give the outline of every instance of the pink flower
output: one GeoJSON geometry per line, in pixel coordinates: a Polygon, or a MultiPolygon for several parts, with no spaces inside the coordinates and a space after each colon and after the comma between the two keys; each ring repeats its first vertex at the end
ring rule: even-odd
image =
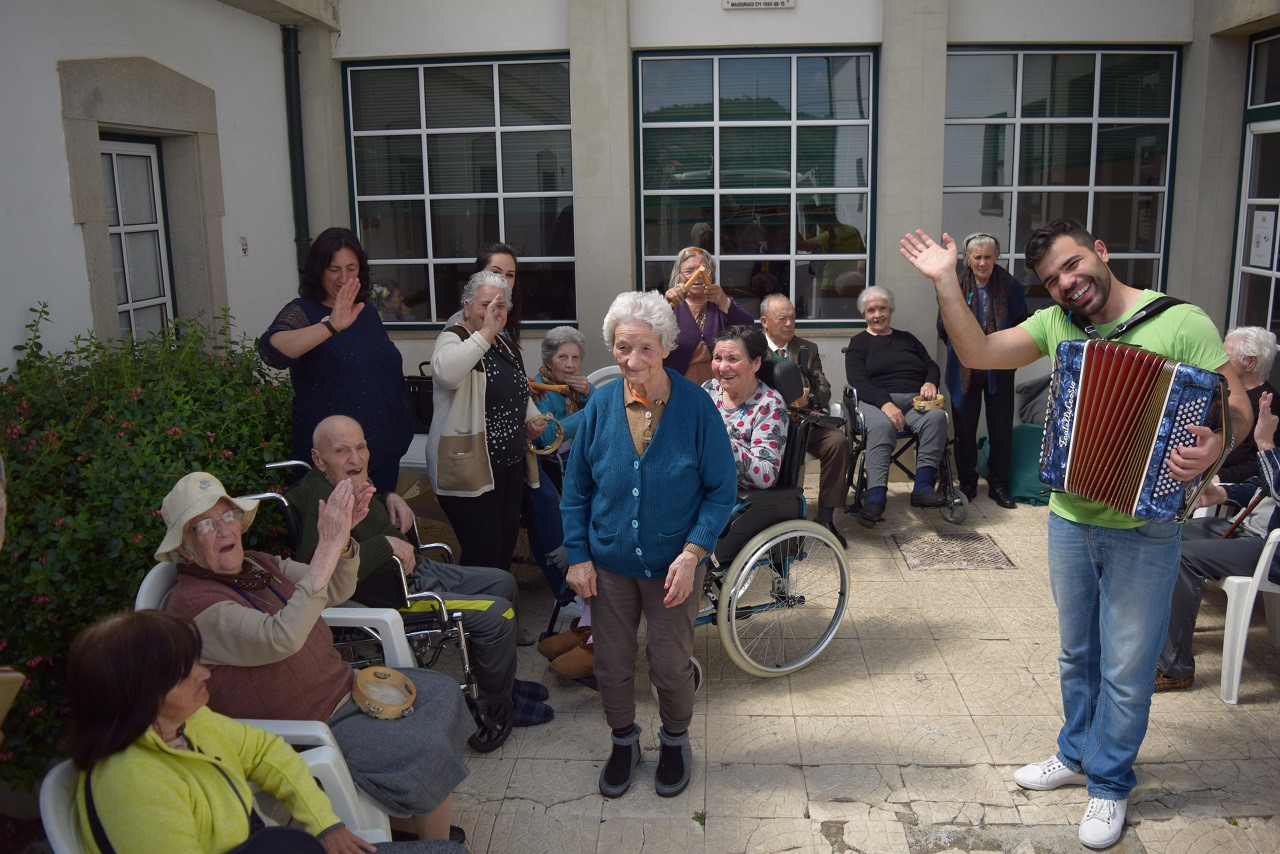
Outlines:
{"type": "Polygon", "coordinates": [[[62,527],[65,524],[65,520],[62,518],[58,518],[53,521],[53,526],[56,528],[62,527]]]}
{"type": "Polygon", "coordinates": [[[158,508],[153,511],[153,517],[161,517],[163,510],[158,508]]]}
{"type": "Polygon", "coordinates": [[[136,533],[133,538],[133,544],[139,544],[144,538],[142,533],[136,533]]]}
{"type": "Polygon", "coordinates": [[[35,706],[30,709],[28,713],[28,717],[34,718],[38,716],[44,712],[44,706],[35,706]]]}
{"type": "Polygon", "coordinates": [[[221,455],[225,458],[229,458],[232,456],[232,452],[229,450],[222,450],[221,455]]]}
{"type": "Polygon", "coordinates": [[[41,564],[45,564],[47,560],[47,555],[40,555],[36,560],[41,564]]]}
{"type": "Polygon", "coordinates": [[[0,763],[6,763],[13,759],[14,754],[12,751],[5,751],[0,754],[0,763]]]}
{"type": "Polygon", "coordinates": [[[184,433],[180,427],[175,426],[166,431],[168,435],[178,435],[184,433]]]}
{"type": "Polygon", "coordinates": [[[47,604],[51,601],[50,597],[42,595],[38,595],[32,598],[35,604],[47,604]]]}
{"type": "Polygon", "coordinates": [[[41,664],[45,659],[43,656],[37,655],[27,660],[26,666],[33,669],[41,664]]]}

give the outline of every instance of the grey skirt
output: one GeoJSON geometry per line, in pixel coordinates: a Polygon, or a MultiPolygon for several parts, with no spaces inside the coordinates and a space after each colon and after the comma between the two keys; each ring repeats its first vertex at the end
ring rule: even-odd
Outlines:
{"type": "Polygon", "coordinates": [[[468,737],[477,729],[457,682],[441,673],[418,668],[405,668],[400,670],[412,680],[417,690],[414,715],[394,720],[379,720],[361,712],[349,698],[336,710],[329,723],[357,787],[374,799],[390,816],[402,818],[427,814],[440,805],[469,773],[465,760],[468,737]]]}

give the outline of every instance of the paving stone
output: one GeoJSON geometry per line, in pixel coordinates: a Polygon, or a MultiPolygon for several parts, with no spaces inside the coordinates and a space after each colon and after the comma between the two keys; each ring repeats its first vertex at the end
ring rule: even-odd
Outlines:
{"type": "Polygon", "coordinates": [[[979,716],[975,715],[973,719],[984,740],[993,761],[1002,764],[1025,765],[1053,751],[1063,720],[1058,715],[1007,715],[979,716]]]}
{"type": "Polygon", "coordinates": [[[861,642],[866,669],[870,674],[948,673],[949,669],[939,649],[939,645],[932,638],[865,638],[861,642]]]}
{"type": "Polygon", "coordinates": [[[1273,824],[1262,824],[1255,826],[1250,823],[1233,825],[1223,818],[1189,818],[1175,816],[1164,822],[1148,821],[1125,831],[1136,835],[1150,851],[1158,851],[1162,854],[1199,854],[1212,851],[1233,852],[1273,852],[1280,849],[1280,829],[1273,824]]]}
{"type": "Polygon", "coordinates": [[[807,811],[807,794],[803,775],[800,766],[715,763],[708,763],[706,773],[706,807],[708,817],[777,818],[805,818],[807,811]]]}
{"type": "Polygon", "coordinates": [[[1041,686],[1030,673],[1010,673],[994,672],[986,674],[954,674],[953,678],[971,715],[1052,715],[1055,711],[1055,704],[1045,695],[1041,686]]]}
{"type": "Polygon", "coordinates": [[[505,806],[496,818],[487,850],[472,845],[473,850],[485,850],[510,854],[545,854],[553,851],[562,854],[592,854],[597,851],[601,825],[598,817],[553,816],[532,814],[516,805],[509,809],[505,806]]]}
{"type": "Polygon", "coordinates": [[[598,775],[602,762],[529,759],[519,762],[510,779],[500,816],[514,807],[529,815],[562,818],[600,818],[604,800],[599,794],[598,775]]]}
{"type": "Polygon", "coordinates": [[[876,638],[932,638],[933,632],[926,620],[923,612],[918,609],[901,607],[878,610],[864,606],[860,603],[850,606],[857,633],[859,639],[876,638]]]}
{"type": "Polygon", "coordinates": [[[914,805],[920,802],[939,802],[968,803],[1013,808],[1015,804],[1007,789],[1006,782],[994,766],[983,764],[964,767],[933,767],[911,766],[902,769],[903,780],[908,796],[914,805]]]}
{"type": "Polygon", "coordinates": [[[680,818],[641,817],[615,818],[606,818],[599,827],[598,850],[612,854],[666,854],[677,851],[681,852],[700,851],[704,848],[705,829],[690,814],[680,818]]]}
{"type": "Polygon", "coordinates": [[[900,804],[907,799],[898,765],[865,765],[833,764],[803,767],[803,772],[807,790],[810,817],[819,821],[877,817],[893,821],[900,804]]]}
{"type": "Polygon", "coordinates": [[[965,710],[963,699],[950,674],[913,673],[872,675],[871,680],[884,713],[900,716],[909,715],[941,715],[954,714],[965,710]]]}

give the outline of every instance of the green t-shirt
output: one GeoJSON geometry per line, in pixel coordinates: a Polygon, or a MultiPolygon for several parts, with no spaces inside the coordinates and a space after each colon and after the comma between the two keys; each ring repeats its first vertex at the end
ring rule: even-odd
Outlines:
{"type": "MultiPolygon", "coordinates": [[[[1153,318],[1143,321],[1116,340],[1208,370],[1216,371],[1228,361],[1218,330],[1204,312],[1197,306],[1187,304],[1171,307],[1153,318]]],[[[1052,512],[1074,522],[1121,529],[1138,527],[1145,522],[1094,501],[1066,493],[1053,493],[1049,506],[1052,512]]],[[[1084,332],[1070,323],[1062,309],[1055,305],[1036,312],[1019,326],[1029,333],[1042,353],[1053,357],[1060,341],[1088,338],[1084,332]]],[[[1098,334],[1105,337],[1121,322],[1161,295],[1150,289],[1143,290],[1134,308],[1112,323],[1096,325],[1098,334]]]]}

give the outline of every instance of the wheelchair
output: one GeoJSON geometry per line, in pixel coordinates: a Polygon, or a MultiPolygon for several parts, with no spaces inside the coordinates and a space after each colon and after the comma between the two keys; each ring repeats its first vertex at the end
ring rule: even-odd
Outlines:
{"type": "MultiPolygon", "coordinates": [[[[403,569],[394,556],[390,563],[358,582],[349,604],[371,608],[390,608],[400,613],[406,639],[418,666],[427,669],[433,668],[446,647],[456,648],[461,660],[462,680],[460,687],[478,727],[468,740],[469,746],[477,752],[486,753],[498,749],[509,736],[514,724],[514,714],[511,697],[496,697],[481,699],[470,656],[462,614],[457,611],[450,613],[442,596],[434,592],[412,592],[406,587],[403,569]],[[427,610],[416,610],[412,607],[419,602],[429,603],[427,610]]],[[[382,639],[375,629],[364,626],[341,628],[333,633],[335,646],[354,667],[361,668],[382,663],[382,639]]],[[[301,535],[301,513],[288,499],[290,489],[283,494],[265,493],[249,497],[273,499],[278,503],[283,518],[289,548],[295,549],[301,535]]],[[[444,562],[454,563],[452,549],[445,543],[420,543],[416,522],[407,537],[419,552],[441,551],[444,562]]],[[[299,460],[266,464],[268,469],[297,468],[309,471],[310,465],[299,460]]]]}
{"type": "MultiPolygon", "coordinates": [[[[842,423],[821,412],[792,410],[785,449],[776,486],[762,490],[740,490],[736,504],[711,556],[703,591],[705,600],[694,625],[715,624],[726,654],[741,670],[759,677],[777,677],[800,670],[812,662],[834,638],[848,603],[849,581],[846,553],[828,530],[806,519],[803,477],[808,431],[817,423],[843,428],[842,423]]],[[[789,361],[765,359],[757,376],[780,393],[784,400],[793,401],[802,395],[803,383],[800,367],[789,361]]]]}
{"type": "MultiPolygon", "coordinates": [[[[867,446],[866,429],[856,389],[846,387],[843,394],[847,434],[850,439],[850,460],[848,482],[854,496],[845,509],[846,514],[855,515],[861,511],[868,487],[864,463],[867,446]]],[[[957,525],[962,524],[968,515],[969,501],[956,484],[952,468],[952,455],[955,439],[951,426],[950,415],[944,406],[942,411],[947,420],[947,440],[938,469],[934,489],[947,498],[948,503],[938,508],[944,520],[957,525]]],[[[915,473],[903,460],[904,455],[918,446],[918,436],[905,430],[899,433],[898,442],[891,455],[890,463],[914,481],[915,473]]]]}

